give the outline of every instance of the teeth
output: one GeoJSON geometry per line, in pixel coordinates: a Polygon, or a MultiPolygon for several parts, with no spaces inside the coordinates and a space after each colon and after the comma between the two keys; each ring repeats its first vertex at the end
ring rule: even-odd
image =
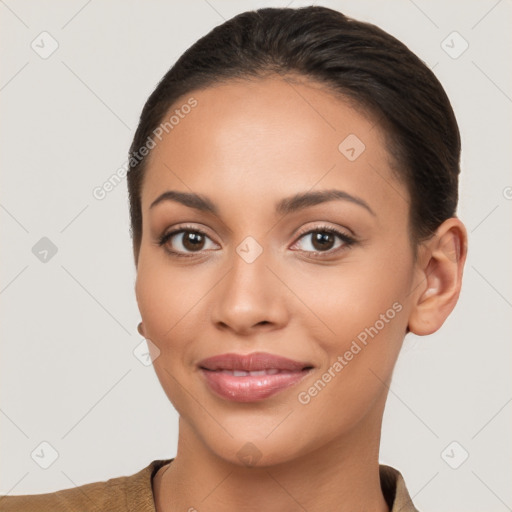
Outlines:
{"type": "Polygon", "coordinates": [[[232,375],[236,377],[252,376],[256,376],[273,375],[278,373],[281,371],[278,369],[268,369],[266,370],[253,371],[231,370],[220,370],[224,373],[232,375]]]}
{"type": "MultiPolygon", "coordinates": [[[[261,376],[266,374],[265,370],[261,370],[259,371],[255,371],[247,372],[252,376],[261,376]]],[[[236,373],[235,374],[236,376],[236,373]]]]}

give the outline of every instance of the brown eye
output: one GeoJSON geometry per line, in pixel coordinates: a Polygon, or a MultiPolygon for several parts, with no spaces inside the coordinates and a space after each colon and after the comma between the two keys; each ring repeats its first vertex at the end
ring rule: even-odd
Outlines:
{"type": "Polygon", "coordinates": [[[307,232],[301,235],[295,245],[299,244],[299,248],[303,252],[309,252],[313,254],[324,253],[328,254],[335,253],[339,250],[347,248],[355,243],[355,239],[352,237],[330,227],[318,227],[307,232]],[[302,243],[302,247],[300,247],[301,241],[302,243]]]}
{"type": "Polygon", "coordinates": [[[319,251],[330,250],[333,246],[335,242],[335,237],[332,233],[322,232],[317,232],[312,234],[312,245],[315,250],[319,251]]]}
{"type": "Polygon", "coordinates": [[[205,244],[205,237],[201,234],[196,232],[188,231],[184,231],[181,243],[185,249],[190,251],[201,250],[205,244]]]}
{"type": "Polygon", "coordinates": [[[208,249],[214,249],[217,245],[203,232],[197,229],[183,229],[177,229],[162,236],[159,240],[159,245],[161,246],[165,245],[168,252],[178,256],[185,256],[192,255],[208,249]]]}

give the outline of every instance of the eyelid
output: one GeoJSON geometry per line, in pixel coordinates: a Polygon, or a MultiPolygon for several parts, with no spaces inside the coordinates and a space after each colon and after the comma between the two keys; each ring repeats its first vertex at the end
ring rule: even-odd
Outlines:
{"type": "Polygon", "coordinates": [[[341,235],[345,236],[348,238],[352,238],[356,239],[357,237],[355,233],[351,229],[347,227],[338,227],[332,226],[325,222],[321,221],[316,221],[317,223],[315,225],[313,220],[313,225],[303,228],[301,228],[295,236],[300,237],[306,234],[317,231],[321,231],[323,230],[337,232],[341,235]],[[343,233],[343,229],[349,232],[350,233],[343,233]]]}
{"type": "Polygon", "coordinates": [[[303,238],[307,235],[317,232],[325,232],[330,233],[342,241],[342,243],[339,247],[325,251],[309,251],[299,250],[299,252],[305,253],[319,258],[324,257],[326,258],[332,256],[337,255],[339,252],[349,248],[353,245],[358,242],[358,239],[349,228],[346,228],[351,234],[344,233],[342,228],[334,227],[321,222],[320,223],[300,230],[296,237],[296,238],[291,247],[295,245],[303,238]]]}
{"type": "Polygon", "coordinates": [[[199,228],[188,224],[181,224],[168,231],[166,231],[161,235],[157,236],[156,244],[161,247],[172,256],[183,257],[189,257],[203,254],[206,252],[210,252],[213,250],[203,250],[196,252],[184,252],[171,249],[166,247],[167,242],[176,235],[185,232],[190,232],[199,233],[212,241],[215,245],[219,245],[203,228],[199,228]]]}
{"type": "Polygon", "coordinates": [[[167,231],[160,237],[176,234],[180,232],[185,231],[198,232],[207,236],[211,239],[213,238],[208,234],[207,229],[208,228],[204,228],[200,225],[194,224],[196,225],[184,223],[186,224],[179,224],[174,227],[168,231],[167,231]]]}

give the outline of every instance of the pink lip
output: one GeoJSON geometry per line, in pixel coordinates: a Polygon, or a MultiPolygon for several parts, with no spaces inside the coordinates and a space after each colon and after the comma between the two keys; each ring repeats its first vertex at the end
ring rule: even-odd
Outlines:
{"type": "Polygon", "coordinates": [[[301,362],[264,352],[255,352],[250,354],[244,355],[233,353],[228,353],[215,356],[203,360],[197,365],[208,370],[233,370],[254,371],[272,369],[295,371],[299,371],[307,367],[312,367],[312,364],[307,362],[301,362]]]}
{"type": "Polygon", "coordinates": [[[232,353],[224,354],[205,359],[198,364],[200,370],[211,390],[223,398],[234,401],[249,402],[265,399],[299,382],[313,369],[311,363],[295,361],[287,358],[266,353],[257,353],[242,355],[232,353]],[[238,371],[253,372],[267,370],[273,374],[236,376],[229,372],[238,371]]]}

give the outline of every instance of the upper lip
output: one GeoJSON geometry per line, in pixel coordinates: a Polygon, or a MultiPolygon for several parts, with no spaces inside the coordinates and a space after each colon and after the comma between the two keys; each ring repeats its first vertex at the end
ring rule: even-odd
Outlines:
{"type": "Polygon", "coordinates": [[[199,367],[208,370],[231,370],[254,371],[273,369],[292,371],[300,371],[304,369],[313,367],[310,363],[297,361],[285,357],[263,352],[256,352],[250,354],[244,355],[233,353],[222,354],[207,358],[199,362],[199,367]]]}

